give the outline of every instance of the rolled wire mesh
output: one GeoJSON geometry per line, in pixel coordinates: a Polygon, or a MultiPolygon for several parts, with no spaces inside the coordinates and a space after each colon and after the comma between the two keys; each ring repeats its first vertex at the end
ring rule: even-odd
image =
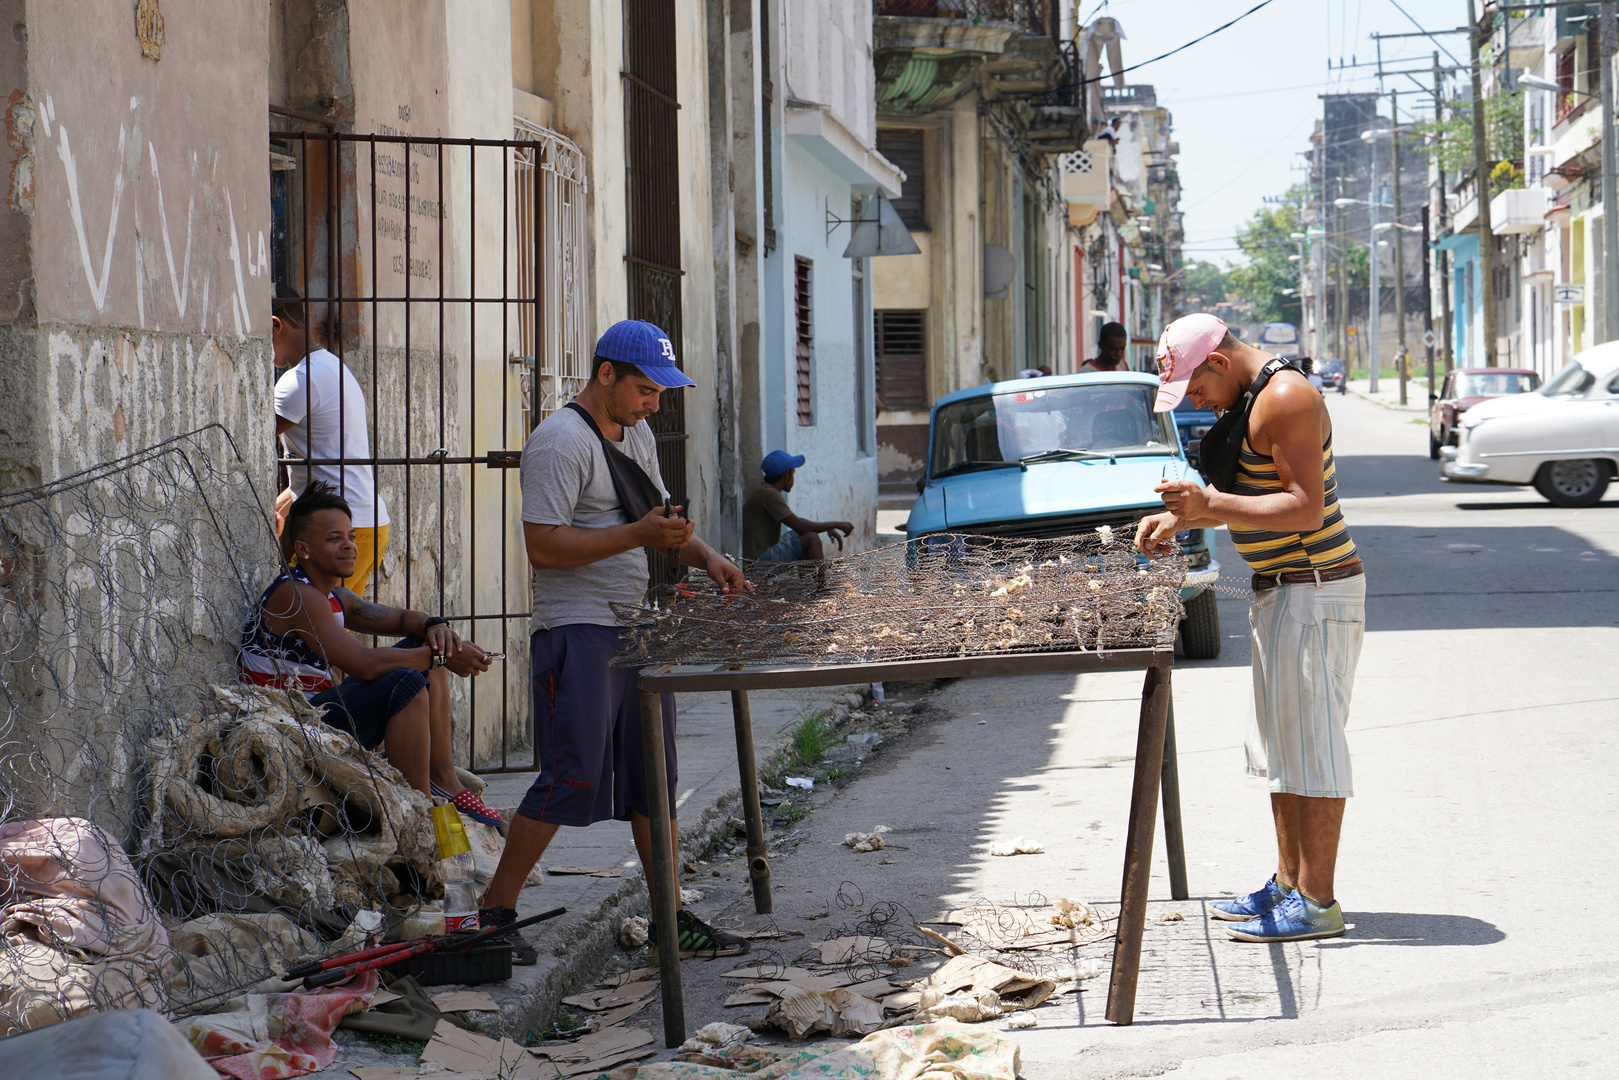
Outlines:
{"type": "Polygon", "coordinates": [[[1048,539],[1010,539],[941,533],[817,563],[750,563],[745,567],[753,594],[724,595],[706,580],[653,589],[643,603],[613,605],[621,620],[635,629],[618,662],[623,665],[761,663],[801,666],[1078,649],[1163,648],[1172,646],[1182,610],[1179,597],[1187,565],[1181,551],[1149,562],[1136,554],[1129,535],[1106,527],[1087,533],[1048,539]]]}
{"type": "Polygon", "coordinates": [[[307,957],[345,951],[359,939],[349,920],[363,908],[398,918],[421,904],[410,864],[435,857],[427,803],[384,759],[323,722],[299,691],[240,685],[236,656],[243,625],[280,563],[272,522],[230,437],[216,425],[62,479],[0,498],[0,1036],[94,1010],[146,1006],[181,1013],[209,1008],[307,957]]]}

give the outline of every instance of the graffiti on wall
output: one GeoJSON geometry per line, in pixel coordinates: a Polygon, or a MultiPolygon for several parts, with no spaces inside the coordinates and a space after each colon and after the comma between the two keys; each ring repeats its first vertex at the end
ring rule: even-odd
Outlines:
{"type": "Polygon", "coordinates": [[[117,321],[122,289],[133,293],[135,323],[142,329],[207,333],[253,334],[256,322],[262,335],[267,328],[254,314],[267,308],[269,260],[264,228],[253,229],[249,205],[240,206],[229,184],[218,182],[221,153],[193,148],[159,148],[157,137],[141,140],[140,99],[129,99],[129,116],[118,119],[115,137],[105,113],[81,119],[58,116],[53,96],[46,92],[35,116],[38,132],[60,166],[61,201],[53,207],[48,183],[37,184],[36,207],[41,213],[62,212],[68,219],[89,302],[98,316],[117,321]],[[98,123],[105,129],[96,132],[95,146],[117,146],[112,155],[84,153],[82,133],[98,123]],[[266,282],[250,293],[249,284],[262,277],[266,282]]]}

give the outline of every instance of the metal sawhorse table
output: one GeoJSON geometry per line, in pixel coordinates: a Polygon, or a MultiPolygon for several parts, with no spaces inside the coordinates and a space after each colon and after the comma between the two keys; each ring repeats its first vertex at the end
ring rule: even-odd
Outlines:
{"type": "Polygon", "coordinates": [[[748,691],[758,690],[981,676],[1143,670],[1144,676],[1115,947],[1105,1017],[1116,1024],[1132,1023],[1139,970],[1156,817],[1161,785],[1172,898],[1188,898],[1181,820],[1171,697],[1172,647],[1006,654],[784,668],[645,668],[639,678],[642,735],[651,812],[652,882],[666,1044],[674,1048],[686,1039],[676,926],[675,851],[671,837],[660,693],[669,692],[727,691],[731,692],[747,840],[748,868],[758,914],[772,911],[771,874],[766,852],[748,691]]]}

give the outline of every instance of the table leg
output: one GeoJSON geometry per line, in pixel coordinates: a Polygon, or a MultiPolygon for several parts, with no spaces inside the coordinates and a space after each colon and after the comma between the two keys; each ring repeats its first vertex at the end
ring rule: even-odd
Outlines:
{"type": "Polygon", "coordinates": [[[740,778],[740,784],[747,840],[748,871],[752,886],[756,913],[767,914],[772,912],[771,872],[767,854],[759,792],[755,744],[751,719],[751,710],[747,690],[731,691],[740,778]]]}
{"type": "Polygon", "coordinates": [[[1130,1024],[1133,1018],[1148,894],[1170,688],[1167,669],[1152,667],[1146,670],[1143,686],[1129,823],[1128,827],[1116,941],[1105,1018],[1117,1024],[1130,1024]]]}
{"type": "Polygon", "coordinates": [[[1182,824],[1172,689],[1172,683],[1165,727],[1162,772],[1162,807],[1171,893],[1173,900],[1185,900],[1189,897],[1182,824]]]}
{"type": "Polygon", "coordinates": [[[681,1045],[686,1039],[678,941],[676,854],[672,838],[660,695],[643,691],[640,695],[641,728],[650,816],[650,837],[653,860],[649,872],[657,937],[664,1026],[666,1045],[672,1048],[681,1045]]]}

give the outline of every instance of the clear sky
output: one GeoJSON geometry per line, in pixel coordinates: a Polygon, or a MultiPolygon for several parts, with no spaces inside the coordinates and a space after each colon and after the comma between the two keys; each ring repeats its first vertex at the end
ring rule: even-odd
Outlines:
{"type": "MultiPolygon", "coordinates": [[[[1153,84],[1159,104],[1170,109],[1181,150],[1178,160],[1186,234],[1185,257],[1220,262],[1241,260],[1231,237],[1267,195],[1277,195],[1305,176],[1303,157],[1323,93],[1377,90],[1376,43],[1368,35],[1417,31],[1401,7],[1426,31],[1453,30],[1467,21],[1464,0],[1391,0],[1274,0],[1232,27],[1172,57],[1126,74],[1127,82],[1153,84]],[[1327,68],[1330,62],[1369,64],[1340,71],[1327,68]]],[[[1200,36],[1255,5],[1252,0],[1081,0],[1081,17],[1111,14],[1125,31],[1124,65],[1139,63],[1200,36]]],[[[1428,68],[1436,45],[1429,37],[1383,41],[1385,69],[1428,68]]],[[[1402,120],[1413,107],[1431,113],[1431,95],[1419,94],[1412,77],[1385,79],[1385,88],[1399,87],[1402,120]]],[[[1465,35],[1442,35],[1438,41],[1461,61],[1468,59],[1465,35]]],[[[1431,75],[1417,76],[1424,86],[1431,86],[1431,75]]],[[[1441,64],[1452,63],[1441,50],[1441,64]]]]}

